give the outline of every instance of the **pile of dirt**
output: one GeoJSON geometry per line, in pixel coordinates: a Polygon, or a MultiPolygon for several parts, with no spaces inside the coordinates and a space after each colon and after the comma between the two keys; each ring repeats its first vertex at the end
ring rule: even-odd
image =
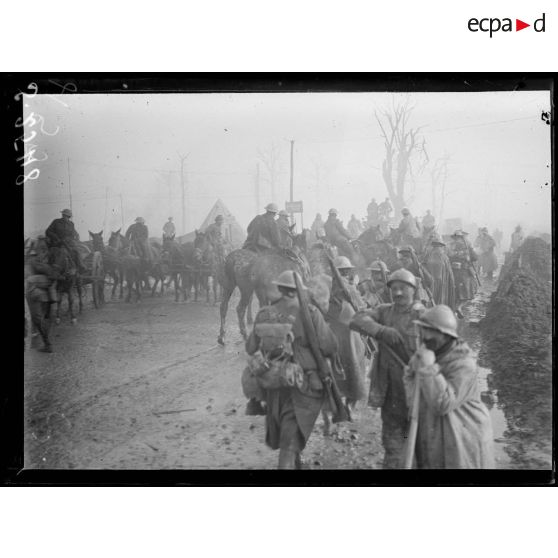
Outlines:
{"type": "Polygon", "coordinates": [[[497,368],[506,368],[509,372],[515,370],[522,375],[527,372],[532,372],[540,377],[541,373],[550,375],[551,369],[552,299],[551,282],[551,256],[550,245],[539,238],[526,238],[522,246],[511,256],[502,272],[498,289],[492,296],[487,308],[486,316],[481,323],[481,330],[486,343],[489,360],[498,364],[497,368]]]}

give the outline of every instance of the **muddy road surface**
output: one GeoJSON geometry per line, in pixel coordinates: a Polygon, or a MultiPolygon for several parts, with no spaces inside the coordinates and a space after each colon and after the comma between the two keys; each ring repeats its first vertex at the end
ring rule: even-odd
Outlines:
{"type": "MultiPolygon", "coordinates": [[[[68,316],[64,316],[60,325],[52,327],[54,354],[39,353],[40,339],[34,338],[32,348],[25,353],[25,467],[33,469],[174,469],[205,468],[228,469],[274,469],[278,455],[264,445],[264,417],[244,415],[246,401],[241,390],[240,377],[246,358],[236,323],[236,299],[232,299],[229,311],[227,345],[223,348],[216,343],[219,326],[219,307],[205,302],[176,303],[170,291],[165,296],[152,298],[148,295],[139,303],[109,302],[97,311],[88,300],[76,325],[70,325],[68,316]]],[[[380,413],[361,404],[352,423],[337,425],[329,437],[322,436],[323,422],[319,418],[303,456],[303,467],[309,469],[381,468],[383,456],[380,413]]],[[[483,398],[491,409],[495,435],[496,463],[498,468],[545,468],[550,458],[550,431],[543,428],[531,434],[530,443],[526,443],[525,435],[511,427],[498,401],[498,390],[490,385],[491,370],[483,367],[481,375],[483,398]]],[[[466,310],[470,323],[462,326],[462,334],[478,352],[482,347],[477,325],[494,284],[486,284],[466,310]]]]}
{"type": "MultiPolygon", "coordinates": [[[[216,343],[219,326],[219,307],[205,302],[174,303],[172,293],[162,298],[146,296],[141,303],[110,302],[97,311],[88,302],[76,326],[70,325],[67,315],[53,330],[54,354],[46,354],[35,350],[42,344],[36,337],[25,357],[25,468],[128,469],[208,468],[237,469],[276,468],[277,454],[264,445],[264,416],[249,417],[244,414],[246,401],[241,390],[240,375],[246,360],[243,344],[236,325],[235,299],[229,313],[227,346],[223,348],[216,343]]],[[[323,438],[321,418],[304,454],[304,468],[378,468],[382,459],[379,411],[363,408],[355,414],[356,423],[339,426],[330,438],[323,438]]]]}

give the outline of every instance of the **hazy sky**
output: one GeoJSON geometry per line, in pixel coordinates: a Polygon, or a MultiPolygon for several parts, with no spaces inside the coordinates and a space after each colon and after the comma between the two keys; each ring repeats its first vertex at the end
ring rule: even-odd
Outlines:
{"type": "MultiPolygon", "coordinates": [[[[220,197],[243,227],[271,200],[283,207],[289,195],[289,140],[294,139],[294,199],[304,201],[304,226],[309,226],[318,211],[325,217],[329,208],[336,206],[345,225],[352,213],[364,218],[371,197],[380,201],[388,195],[380,173],[385,150],[374,113],[406,99],[414,107],[410,121],[412,126],[424,126],[421,132],[431,164],[446,154],[450,157],[444,218],[458,217],[492,228],[499,225],[507,230],[518,221],[531,230],[550,231],[550,180],[551,176],[550,127],[540,119],[541,111],[550,109],[549,92],[517,92],[392,94],[388,93],[229,94],[167,94],[145,95],[123,94],[44,96],[28,99],[24,117],[31,112],[44,116],[44,129],[53,136],[40,135],[35,138],[36,158],[49,157],[37,165],[41,176],[25,184],[25,233],[41,231],[69,205],[68,179],[71,183],[74,221],[83,241],[87,239],[87,231],[112,230],[131,224],[138,215],[145,217],[151,236],[160,236],[162,226],[170,214],[174,217],[178,232],[182,233],[179,153],[188,156],[185,166],[187,185],[186,233],[199,226],[216,200],[220,197]],[[282,165],[276,198],[272,200],[266,170],[260,163],[260,205],[256,206],[255,181],[258,149],[268,152],[273,141],[280,148],[282,165]]],[[[409,207],[414,214],[421,215],[431,206],[430,166],[415,178],[415,196],[409,207]]]]}

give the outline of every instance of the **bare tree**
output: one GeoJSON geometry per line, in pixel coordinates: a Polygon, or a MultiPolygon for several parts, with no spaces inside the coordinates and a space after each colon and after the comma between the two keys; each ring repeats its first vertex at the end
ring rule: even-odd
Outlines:
{"type": "Polygon", "coordinates": [[[257,149],[257,159],[262,162],[266,172],[265,171],[266,176],[262,178],[269,183],[270,187],[271,201],[277,202],[278,187],[279,181],[279,176],[282,171],[281,150],[279,145],[272,141],[269,148],[265,150],[257,149]]]}
{"type": "Polygon", "coordinates": [[[414,177],[413,160],[419,158],[419,163],[417,169],[418,174],[422,173],[428,161],[424,138],[418,135],[422,127],[414,128],[410,126],[409,119],[413,109],[406,101],[398,105],[393,104],[392,111],[384,111],[379,115],[375,112],[376,119],[380,127],[385,147],[385,158],[382,165],[382,175],[389,195],[397,215],[406,204],[412,199],[414,192],[414,177]]]}

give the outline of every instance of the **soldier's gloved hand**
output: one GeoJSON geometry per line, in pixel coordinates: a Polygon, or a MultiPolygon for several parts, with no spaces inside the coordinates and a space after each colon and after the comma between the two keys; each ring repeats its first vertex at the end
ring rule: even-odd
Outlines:
{"type": "Polygon", "coordinates": [[[349,329],[359,332],[366,334],[366,335],[377,336],[378,332],[381,330],[382,326],[375,321],[369,316],[364,312],[359,312],[354,315],[349,325],[349,329]]]}
{"type": "Polygon", "coordinates": [[[389,327],[385,326],[379,326],[380,330],[376,336],[382,341],[388,345],[392,347],[399,345],[404,345],[403,339],[400,333],[394,328],[389,327]]]}

